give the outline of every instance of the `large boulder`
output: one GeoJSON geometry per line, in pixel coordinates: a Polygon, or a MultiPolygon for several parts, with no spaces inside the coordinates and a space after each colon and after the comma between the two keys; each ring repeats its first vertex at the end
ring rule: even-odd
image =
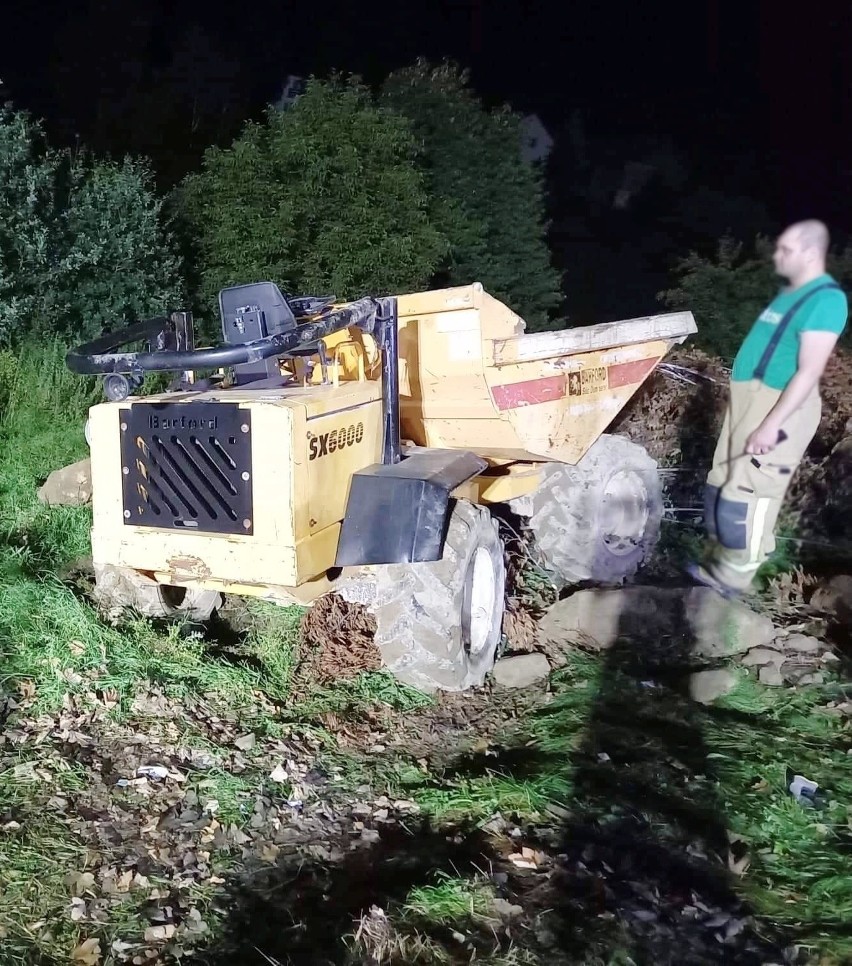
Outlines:
{"type": "Polygon", "coordinates": [[[769,646],[778,633],[771,620],[751,610],[741,602],[724,600],[711,589],[702,587],[664,588],[648,586],[632,586],[613,590],[582,590],[554,604],[539,623],[539,643],[550,653],[561,643],[584,643],[608,649],[620,638],[630,639],[640,646],[652,647],[662,656],[668,654],[674,659],[715,660],[745,653],[753,648],[769,646]]]}
{"type": "Polygon", "coordinates": [[[37,495],[41,502],[51,506],[80,506],[90,504],[92,497],[91,459],[87,458],[52,472],[39,490],[37,495]]]}

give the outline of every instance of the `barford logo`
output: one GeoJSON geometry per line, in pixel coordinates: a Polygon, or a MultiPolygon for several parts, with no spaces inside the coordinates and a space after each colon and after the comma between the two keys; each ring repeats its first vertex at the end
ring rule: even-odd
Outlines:
{"type": "Polygon", "coordinates": [[[148,421],[150,429],[171,430],[185,429],[190,430],[218,430],[218,417],[203,418],[189,417],[184,415],[173,417],[150,415],[148,421]]]}
{"type": "Polygon", "coordinates": [[[309,435],[309,461],[331,454],[338,450],[361,443],[364,436],[364,423],[360,423],[338,429],[319,435],[309,435]]]}

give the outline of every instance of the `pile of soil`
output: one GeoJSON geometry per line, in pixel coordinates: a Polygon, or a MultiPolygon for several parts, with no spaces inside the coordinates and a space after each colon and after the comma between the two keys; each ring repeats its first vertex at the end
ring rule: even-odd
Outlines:
{"type": "Polygon", "coordinates": [[[375,618],[362,605],[348,602],[335,594],[320,598],[307,612],[301,624],[301,657],[296,683],[318,682],[324,683],[354,676],[361,671],[378,670],[381,666],[381,655],[373,640],[376,628],[375,618]]]}

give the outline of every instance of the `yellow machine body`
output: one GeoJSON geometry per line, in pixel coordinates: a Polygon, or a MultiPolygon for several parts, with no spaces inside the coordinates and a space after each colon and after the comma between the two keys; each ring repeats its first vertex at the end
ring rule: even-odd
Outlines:
{"type": "MultiPolygon", "coordinates": [[[[324,339],[328,365],[324,382],[319,364],[308,375],[303,358],[281,363],[294,377],[287,385],[271,388],[232,387],[138,397],[98,404],[90,412],[93,501],[92,551],[95,564],[131,568],[165,584],[309,603],[335,586],[335,558],[353,474],[381,461],[383,428],[381,356],[374,340],[353,328],[324,339]],[[246,515],[226,523],[228,532],[138,524],[138,508],[149,496],[145,479],[147,449],[158,434],[182,438],[203,454],[183,472],[189,490],[221,516],[228,501],[228,486],[242,488],[246,515]],[[247,459],[219,486],[209,447],[236,439],[237,432],[248,436],[247,459]],[[198,426],[172,425],[157,414],[183,402],[209,403],[198,426]],[[134,433],[131,409],[142,405],[147,433],[134,433]],[[141,479],[129,496],[126,477],[141,479]]],[[[459,487],[456,495],[481,503],[502,502],[535,490],[543,463],[577,463],[671,348],[696,330],[691,313],[685,312],[528,335],[523,320],[477,284],[462,287],[397,296],[401,437],[417,447],[467,450],[487,460],[487,471],[459,487]]],[[[180,510],[178,493],[163,492],[175,509],[180,510]]]]}

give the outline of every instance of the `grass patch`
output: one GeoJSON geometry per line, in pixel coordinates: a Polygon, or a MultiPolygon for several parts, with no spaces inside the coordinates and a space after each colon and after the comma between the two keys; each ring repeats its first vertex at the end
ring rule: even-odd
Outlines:
{"type": "MultiPolygon", "coordinates": [[[[712,814],[748,843],[753,862],[739,884],[758,916],[787,928],[800,940],[840,957],[852,955],[852,940],[843,934],[852,917],[852,879],[847,875],[852,848],[852,758],[847,754],[848,724],[825,710],[821,688],[769,689],[743,674],[737,688],[712,708],[700,708],[666,688],[645,689],[639,681],[610,668],[605,679],[597,669],[596,686],[580,696],[572,683],[590,673],[588,656],[563,674],[562,687],[552,704],[534,717],[529,726],[533,740],[524,786],[532,785],[542,797],[529,803],[541,808],[542,798],[563,804],[572,785],[571,811],[602,823],[621,804],[642,811],[658,841],[687,842],[694,832],[678,824],[712,814]],[[823,810],[803,808],[787,791],[787,768],[818,782],[828,798],[823,810]],[[690,760],[696,741],[702,744],[701,761],[690,760]],[[595,760],[600,751],[608,756],[605,765],[595,760]]],[[[518,807],[515,784],[502,779],[493,804],[499,810],[518,807]]],[[[472,814],[480,814],[481,798],[466,806],[472,814]]]]}
{"type": "Polygon", "coordinates": [[[98,937],[105,952],[114,938],[141,937],[149,889],[108,896],[102,893],[95,863],[110,861],[105,853],[94,854],[65,823],[61,804],[51,805],[47,797],[84,791],[85,783],[82,771],[57,757],[45,757],[38,749],[28,749],[14,761],[5,760],[6,768],[0,775],[0,875],[3,879],[0,894],[0,938],[3,966],[29,966],[37,962],[68,962],[71,952],[84,938],[98,937]],[[72,918],[73,903],[80,918],[72,918]],[[84,885],[81,876],[89,876],[84,885]]]}
{"type": "MultiPolygon", "coordinates": [[[[148,880],[149,886],[118,895],[102,893],[97,868],[90,864],[91,853],[73,838],[61,822],[30,815],[25,828],[16,833],[0,832],[0,860],[3,872],[3,891],[0,897],[0,939],[3,966],[32,966],[36,963],[68,963],[74,949],[86,939],[98,939],[102,955],[108,952],[114,940],[144,946],[143,933],[149,922],[151,888],[164,885],[155,878],[148,880]],[[82,884],[84,875],[89,875],[88,883],[82,884]]],[[[212,902],[212,889],[194,887],[186,892],[205,913],[212,902]]]]}
{"type": "Polygon", "coordinates": [[[71,894],[65,880],[69,870],[85,869],[87,850],[72,839],[67,829],[58,822],[29,816],[26,826],[18,832],[0,832],[0,864],[2,868],[3,890],[0,899],[0,939],[3,951],[3,963],[12,966],[36,963],[35,954],[60,962],[68,961],[69,954],[79,941],[80,930],[70,919],[68,912],[71,894]]]}
{"type": "Polygon", "coordinates": [[[81,791],[85,786],[85,774],[82,768],[58,756],[44,754],[40,749],[28,747],[21,750],[16,757],[5,756],[0,767],[0,812],[15,813],[18,809],[27,807],[35,801],[46,797],[44,789],[49,789],[50,793],[59,795],[81,791]]]}
{"type": "Polygon", "coordinates": [[[428,814],[440,823],[464,819],[478,821],[485,820],[499,812],[507,816],[530,818],[537,816],[550,804],[567,801],[573,790],[570,781],[559,773],[538,775],[532,778],[520,779],[494,771],[479,778],[451,780],[419,789],[408,789],[408,794],[428,814]]]}
{"type": "MultiPolygon", "coordinates": [[[[8,579],[0,579],[0,657],[3,669],[2,682],[9,688],[29,679],[36,685],[37,709],[43,711],[59,708],[66,694],[109,689],[115,692],[121,709],[125,711],[143,681],[161,685],[173,696],[214,691],[236,708],[244,709],[252,718],[255,692],[260,691],[285,699],[289,682],[289,667],[286,656],[278,656],[271,667],[253,659],[251,643],[244,658],[236,662],[211,656],[208,642],[182,633],[180,625],[173,625],[160,632],[147,619],[129,619],[116,629],[102,622],[93,608],[55,580],[8,579]]],[[[268,650],[268,639],[258,635],[255,640],[257,651],[268,650]]],[[[286,641],[280,641],[279,646],[286,651],[286,641]]]]}
{"type": "Polygon", "coordinates": [[[493,887],[486,881],[466,879],[439,873],[434,884],[415,887],[409,893],[402,907],[403,917],[418,919],[430,924],[451,925],[473,920],[488,918],[494,897],[493,887]]]}
{"type": "Polygon", "coordinates": [[[539,966],[541,961],[531,952],[514,947],[490,954],[484,949],[497,944],[499,918],[493,911],[495,889],[486,878],[465,878],[437,872],[433,882],[412,888],[404,900],[386,911],[374,908],[363,917],[355,934],[344,938],[354,963],[368,962],[378,966],[403,966],[411,963],[436,964],[460,962],[459,955],[484,966],[539,966]],[[476,946],[459,947],[458,934],[478,937],[476,946]]]}
{"type": "Polygon", "coordinates": [[[298,606],[283,607],[255,599],[248,599],[245,604],[249,622],[245,635],[234,655],[238,662],[249,662],[263,669],[263,687],[267,695],[274,700],[283,701],[289,698],[294,673],[298,660],[298,642],[300,625],[304,611],[298,606]]]}
{"type": "Polygon", "coordinates": [[[705,547],[703,534],[699,527],[678,519],[664,518],[661,523],[660,536],[649,565],[652,570],[657,563],[664,562],[666,569],[684,570],[687,564],[702,558],[705,547]]]}
{"type": "Polygon", "coordinates": [[[254,803],[259,791],[258,782],[242,774],[238,775],[214,768],[205,772],[192,786],[198,796],[200,807],[215,817],[221,824],[242,827],[251,817],[254,803]]]}
{"type": "Polygon", "coordinates": [[[360,672],[356,677],[313,689],[293,704],[289,713],[296,718],[312,720],[329,713],[358,715],[380,706],[401,712],[409,712],[427,707],[434,703],[434,699],[428,695],[399,681],[387,671],[360,672]]]}

